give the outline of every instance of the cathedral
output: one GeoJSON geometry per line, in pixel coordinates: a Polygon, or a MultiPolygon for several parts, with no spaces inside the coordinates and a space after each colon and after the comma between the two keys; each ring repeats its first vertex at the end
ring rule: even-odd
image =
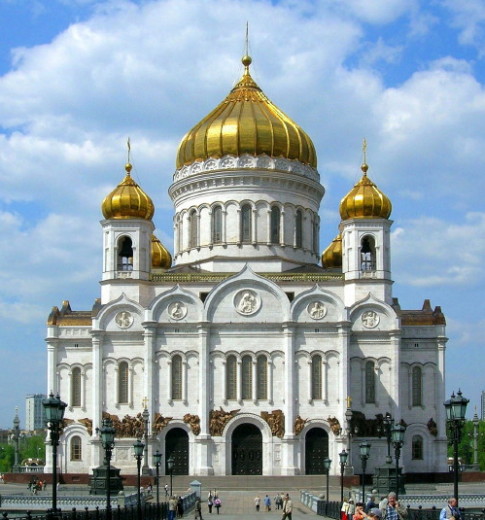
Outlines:
{"type": "Polygon", "coordinates": [[[407,428],[400,462],[405,473],[443,472],[447,469],[444,406],[445,319],[439,307],[433,309],[427,299],[419,310],[403,310],[392,291],[390,199],[371,180],[365,158],[357,182],[339,204],[341,221],[333,242],[321,253],[319,208],[325,191],[318,172],[316,151],[309,134],[270,101],[250,75],[251,57],[244,55],[242,76],[226,98],[184,136],[178,147],[175,170],[169,192],[174,208],[174,248],[172,256],[154,233],[154,203],[132,177],[129,160],[119,185],[103,199],[100,238],[102,256],[101,291],[90,310],[73,310],[67,300],[52,309],[47,322],[48,389],[67,403],[58,457],[60,471],[65,474],[89,473],[103,462],[104,454],[97,431],[105,417],[112,419],[116,432],[112,462],[124,475],[137,472],[132,445],[139,437],[146,442],[144,469],[153,468],[152,455],[157,449],[163,454],[161,474],[168,474],[167,460],[173,461],[173,474],[202,475],[299,475],[324,473],[323,459],[331,458],[330,475],[340,474],[339,452],[350,451],[349,467],[360,471],[359,445],[364,439],[372,444],[367,472],[384,463],[388,446],[381,427],[386,412],[407,428]]]}

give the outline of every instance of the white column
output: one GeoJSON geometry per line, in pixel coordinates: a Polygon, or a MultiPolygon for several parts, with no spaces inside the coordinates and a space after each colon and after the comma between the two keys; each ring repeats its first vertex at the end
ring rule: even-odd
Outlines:
{"type": "Polygon", "coordinates": [[[188,400],[188,390],[187,386],[188,382],[188,363],[186,357],[184,356],[182,360],[181,372],[182,384],[182,400],[184,404],[187,404],[188,400]]]}
{"type": "Polygon", "coordinates": [[[221,377],[221,381],[223,392],[225,402],[227,403],[228,399],[227,388],[226,380],[227,382],[227,363],[225,359],[222,363],[221,377]]]}
{"type": "MultiPolygon", "coordinates": [[[[55,337],[47,337],[47,351],[48,355],[47,360],[47,393],[49,394],[52,392],[55,396],[58,391],[58,383],[56,375],[57,371],[57,349],[58,339],[55,337]]],[[[54,333],[54,327],[49,327],[49,333],[51,328],[54,333]]]]}
{"type": "MultiPolygon", "coordinates": [[[[400,398],[399,389],[400,371],[401,365],[400,361],[401,357],[400,344],[400,333],[396,332],[397,333],[391,333],[391,340],[392,350],[394,354],[394,364],[393,369],[391,373],[391,386],[390,393],[395,405],[395,410],[400,410],[401,406],[401,402],[400,398]]],[[[401,418],[395,417],[397,422],[401,418]]]]}
{"type": "Polygon", "coordinates": [[[172,364],[171,357],[167,362],[167,380],[168,400],[167,400],[169,405],[173,402],[172,389],[172,364]]]}
{"type": "Polygon", "coordinates": [[[240,404],[242,401],[242,361],[239,357],[237,360],[237,400],[240,404]]]}
{"type": "Polygon", "coordinates": [[[81,406],[83,411],[87,410],[86,409],[86,372],[84,366],[83,366],[81,370],[81,389],[80,387],[81,395],[81,406]]]}
{"type": "Polygon", "coordinates": [[[323,356],[322,358],[322,399],[326,405],[327,403],[328,405],[328,377],[329,373],[328,362],[323,360],[323,356]]]}
{"type": "Polygon", "coordinates": [[[308,373],[307,382],[308,398],[308,402],[311,403],[312,401],[312,358],[310,357],[308,361],[308,373]]]}

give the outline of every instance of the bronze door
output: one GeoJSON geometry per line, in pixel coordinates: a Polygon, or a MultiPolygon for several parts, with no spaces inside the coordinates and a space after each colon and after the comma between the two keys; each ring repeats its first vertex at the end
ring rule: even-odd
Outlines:
{"type": "Polygon", "coordinates": [[[316,474],[325,474],[323,464],[323,460],[328,457],[328,435],[326,431],[321,428],[312,428],[307,433],[305,439],[305,474],[309,475],[316,474]]]}
{"type": "Polygon", "coordinates": [[[232,475],[262,475],[262,435],[260,431],[256,426],[249,424],[243,424],[236,428],[232,436],[232,475]]]}
{"type": "Polygon", "coordinates": [[[168,432],[165,441],[165,472],[167,475],[171,473],[168,469],[167,462],[171,456],[174,458],[173,475],[189,475],[189,444],[188,435],[182,428],[174,428],[168,432]]]}

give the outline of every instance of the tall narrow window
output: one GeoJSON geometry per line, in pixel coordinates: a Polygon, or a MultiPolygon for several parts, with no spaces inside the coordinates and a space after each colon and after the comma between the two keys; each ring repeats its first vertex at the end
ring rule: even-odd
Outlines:
{"type": "Polygon", "coordinates": [[[171,395],[173,400],[178,400],[182,399],[182,359],[180,355],[175,355],[172,359],[171,367],[172,373],[172,384],[171,395]]]}
{"type": "Polygon", "coordinates": [[[375,365],[373,361],[368,361],[365,365],[365,403],[375,403],[376,389],[376,384],[375,365]]]}
{"type": "Polygon", "coordinates": [[[128,381],[129,375],[128,362],[121,362],[118,367],[118,400],[120,404],[125,404],[129,402],[128,381]]]}
{"type": "Polygon", "coordinates": [[[422,406],[422,371],[420,367],[416,366],[412,368],[412,406],[422,406]]]}
{"type": "Polygon", "coordinates": [[[71,438],[70,447],[70,460],[73,461],[81,461],[82,459],[82,442],[80,437],[79,436],[75,436],[71,438]]]}
{"type": "Polygon", "coordinates": [[[257,400],[267,400],[267,377],[268,365],[266,356],[260,355],[257,359],[257,400]]]}
{"type": "Polygon", "coordinates": [[[247,243],[251,242],[252,238],[251,216],[252,212],[250,204],[244,204],[241,209],[240,235],[240,242],[247,243]]]}
{"type": "Polygon", "coordinates": [[[71,406],[75,407],[77,406],[81,406],[81,370],[78,366],[72,369],[71,376],[71,406]]]}
{"type": "Polygon", "coordinates": [[[226,398],[234,400],[237,399],[237,361],[235,355],[231,355],[227,357],[226,366],[226,398]]]}
{"type": "Polygon", "coordinates": [[[271,225],[270,229],[271,233],[270,240],[272,244],[280,244],[280,217],[281,213],[278,206],[273,206],[271,209],[271,225]]]}
{"type": "Polygon", "coordinates": [[[198,221],[197,212],[194,210],[192,210],[189,215],[189,248],[194,248],[198,247],[199,243],[199,238],[198,221]]]}
{"type": "Polygon", "coordinates": [[[295,245],[300,248],[302,247],[303,235],[303,215],[301,210],[297,210],[295,218],[295,245]]]}
{"type": "Polygon", "coordinates": [[[311,372],[311,391],[312,393],[311,398],[317,400],[322,398],[322,358],[319,354],[312,357],[311,372]]]}
{"type": "Polygon", "coordinates": [[[419,435],[414,435],[412,439],[412,459],[415,460],[423,460],[423,438],[419,435]]]}
{"type": "Polygon", "coordinates": [[[315,216],[315,218],[313,222],[313,251],[315,254],[319,254],[319,227],[318,216],[315,216]]]}
{"type": "Polygon", "coordinates": [[[373,237],[367,236],[362,239],[361,246],[361,271],[373,271],[376,269],[375,256],[375,246],[373,237]]]}
{"type": "Polygon", "coordinates": [[[242,399],[252,399],[252,360],[251,356],[247,355],[242,358],[242,399]]]}
{"type": "Polygon", "coordinates": [[[212,243],[218,243],[222,242],[222,206],[215,206],[212,211],[212,243]]]}
{"type": "Polygon", "coordinates": [[[120,239],[118,243],[118,270],[127,271],[133,270],[133,251],[132,242],[131,238],[125,236],[120,239]]]}

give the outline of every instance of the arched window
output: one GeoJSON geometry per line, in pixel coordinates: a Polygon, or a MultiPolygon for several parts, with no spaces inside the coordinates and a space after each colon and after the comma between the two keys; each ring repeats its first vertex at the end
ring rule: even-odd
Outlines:
{"type": "Polygon", "coordinates": [[[189,217],[189,248],[194,248],[198,247],[199,243],[199,234],[198,217],[195,209],[190,212],[189,217]]]}
{"type": "Polygon", "coordinates": [[[132,242],[131,238],[125,236],[120,239],[118,243],[118,270],[125,271],[129,271],[133,270],[133,251],[132,242]]]}
{"type": "Polygon", "coordinates": [[[248,243],[252,241],[252,231],[251,220],[252,210],[250,204],[244,204],[241,209],[240,219],[241,217],[240,226],[240,241],[244,243],[248,243]]]}
{"type": "Polygon", "coordinates": [[[171,396],[173,400],[178,400],[182,399],[182,359],[180,355],[176,355],[172,357],[171,370],[172,372],[171,377],[171,396]]]}
{"type": "Polygon", "coordinates": [[[280,217],[281,213],[278,206],[272,206],[271,211],[271,215],[270,232],[271,232],[270,239],[271,244],[280,244],[280,217]]]}
{"type": "Polygon", "coordinates": [[[222,237],[222,206],[215,206],[212,211],[212,243],[221,243],[223,238],[222,237]]]}
{"type": "Polygon", "coordinates": [[[300,248],[302,247],[303,235],[303,215],[301,210],[300,209],[296,211],[295,224],[295,245],[300,248]]]}
{"type": "Polygon", "coordinates": [[[128,386],[129,374],[128,363],[124,361],[119,364],[118,369],[118,403],[125,404],[129,402],[129,390],[128,392],[129,384],[128,386]]]}
{"type": "Polygon", "coordinates": [[[312,391],[311,399],[322,399],[322,358],[319,354],[312,357],[311,370],[311,393],[312,391]]]}
{"type": "Polygon", "coordinates": [[[82,442],[80,437],[78,436],[73,436],[70,442],[70,460],[73,461],[81,461],[82,459],[82,442]]]}
{"type": "Polygon", "coordinates": [[[419,435],[414,435],[412,439],[412,459],[415,460],[423,460],[423,438],[419,435]]]}
{"type": "Polygon", "coordinates": [[[375,271],[376,267],[375,245],[373,237],[369,236],[365,236],[362,240],[361,245],[361,271],[375,271]]]}
{"type": "Polygon", "coordinates": [[[422,371],[420,367],[416,366],[412,368],[412,406],[422,406],[422,371]]]}
{"type": "Polygon", "coordinates": [[[376,382],[375,365],[373,361],[368,361],[365,365],[365,403],[375,403],[376,397],[376,382]]]}
{"type": "Polygon", "coordinates": [[[252,360],[251,356],[247,355],[242,358],[242,399],[252,399],[252,360]]]}
{"type": "Polygon", "coordinates": [[[268,365],[266,356],[260,355],[257,359],[257,400],[267,400],[267,377],[268,365]]]}
{"type": "Polygon", "coordinates": [[[237,399],[237,361],[235,355],[231,355],[227,357],[226,366],[226,398],[234,400],[237,399]]]}
{"type": "Polygon", "coordinates": [[[75,407],[77,406],[81,406],[81,370],[78,366],[72,369],[71,376],[71,406],[75,407]]]}

